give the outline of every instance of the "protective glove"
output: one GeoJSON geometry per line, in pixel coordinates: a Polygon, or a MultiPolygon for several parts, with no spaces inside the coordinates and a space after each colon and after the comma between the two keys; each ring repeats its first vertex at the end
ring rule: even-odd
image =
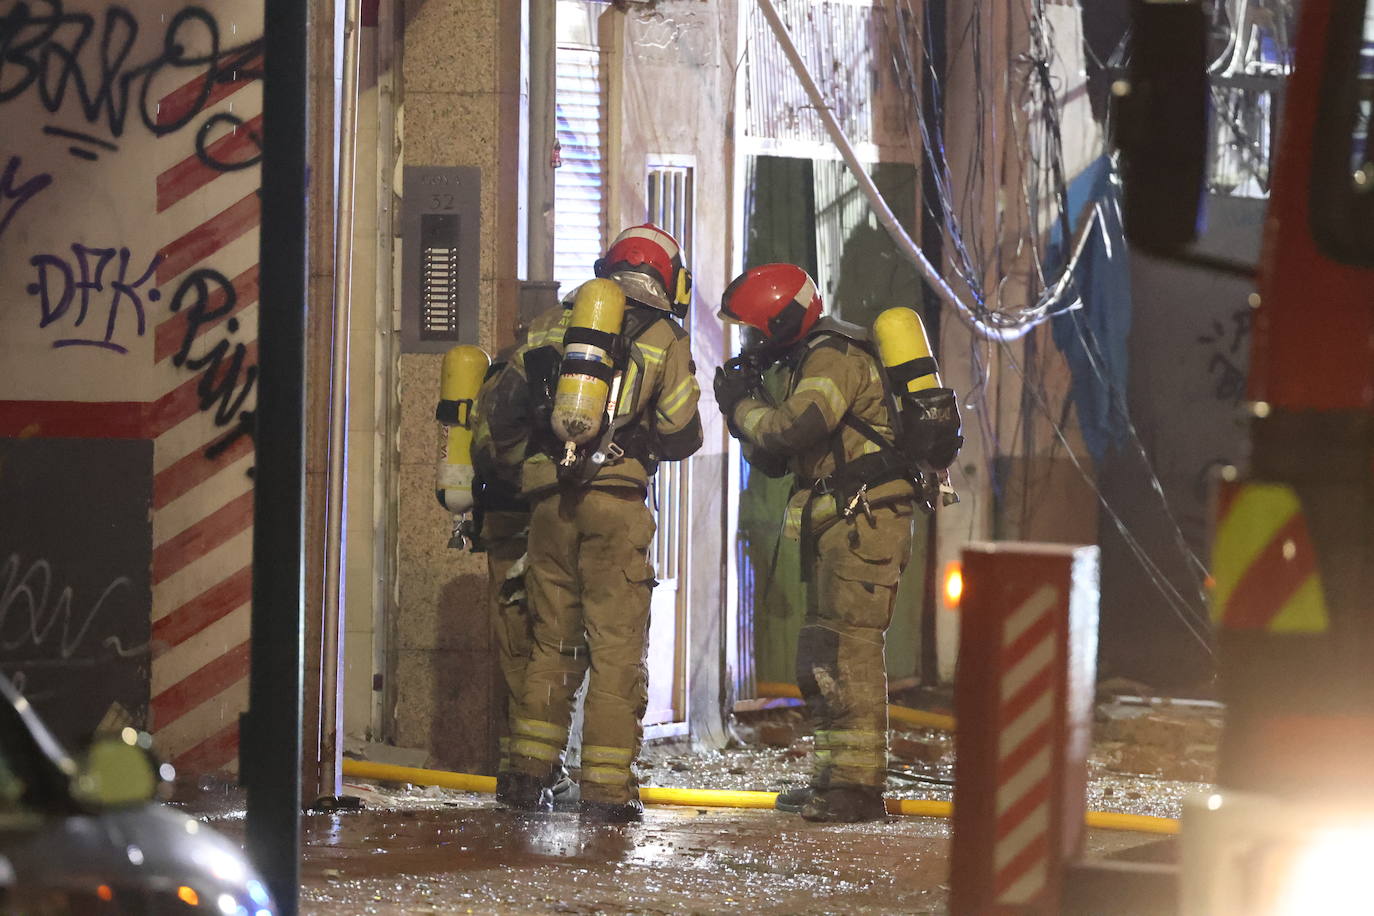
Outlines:
{"type": "Polygon", "coordinates": [[[715,373],[713,387],[717,404],[729,427],[731,434],[738,438],[739,433],[735,426],[733,416],[736,406],[744,399],[749,396],[756,386],[756,381],[747,370],[732,366],[727,371],[727,367],[718,367],[715,373]]]}

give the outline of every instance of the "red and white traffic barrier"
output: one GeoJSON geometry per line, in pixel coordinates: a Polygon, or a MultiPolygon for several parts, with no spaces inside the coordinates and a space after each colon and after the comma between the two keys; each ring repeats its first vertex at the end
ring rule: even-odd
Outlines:
{"type": "Polygon", "coordinates": [[[956,680],[957,753],[953,852],[951,867],[951,912],[958,915],[1059,913],[1063,866],[1077,857],[1081,849],[1088,751],[1090,747],[1098,620],[1098,548],[1024,543],[971,544],[963,553],[960,647],[956,680]]]}

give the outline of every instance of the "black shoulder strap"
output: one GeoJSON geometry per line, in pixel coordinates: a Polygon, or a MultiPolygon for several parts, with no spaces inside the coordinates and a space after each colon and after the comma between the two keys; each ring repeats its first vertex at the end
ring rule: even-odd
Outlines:
{"type": "Polygon", "coordinates": [[[650,329],[660,320],[671,320],[666,313],[645,307],[629,307],[626,311],[621,334],[627,345],[636,340],[650,329]]]}
{"type": "Polygon", "coordinates": [[[842,419],[841,423],[851,428],[881,448],[889,450],[895,450],[894,443],[881,435],[874,427],[863,420],[855,416],[851,412],[847,412],[842,419]]]}
{"type": "MultiPolygon", "coordinates": [[[[897,451],[895,444],[900,433],[901,415],[888,376],[874,345],[870,342],[850,338],[832,331],[823,331],[822,333],[832,340],[854,344],[877,364],[879,378],[883,388],[883,399],[888,411],[894,438],[890,440],[883,436],[871,425],[847,410],[839,423],[853,429],[888,453],[897,451]]],[[[845,463],[843,459],[842,436],[836,434],[832,450],[836,460],[836,471],[845,463]]]]}
{"type": "MultiPolygon", "coordinates": [[[[616,371],[624,371],[624,360],[628,359],[631,345],[651,328],[660,320],[672,321],[667,315],[648,308],[631,308],[627,310],[621,334],[622,353],[617,362],[616,371]]],[[[606,453],[618,435],[634,418],[650,410],[652,405],[644,404],[640,414],[627,415],[619,424],[614,420],[607,424],[592,451],[606,453]]],[[[609,385],[614,373],[606,380],[609,385]]],[[[616,398],[623,396],[623,392],[618,392],[616,398]]],[[[612,410],[618,405],[607,405],[612,410]]],[[[592,479],[588,476],[582,483],[592,479]]]]}

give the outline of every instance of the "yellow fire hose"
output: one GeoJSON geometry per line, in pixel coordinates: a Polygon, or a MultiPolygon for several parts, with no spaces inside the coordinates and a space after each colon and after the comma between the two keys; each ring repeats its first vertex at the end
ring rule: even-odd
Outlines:
{"type": "MultiPolygon", "coordinates": [[[[346,759],[343,763],[343,774],[352,777],[435,786],[479,793],[495,793],[496,778],[427,769],[404,767],[346,759]]],[[[774,809],[777,792],[710,790],[656,787],[641,787],[640,796],[644,803],[693,807],[774,809]]],[[[1167,834],[1178,834],[1179,824],[1176,819],[1119,813],[1090,811],[1086,814],[1085,823],[1094,828],[1167,834]]],[[[886,799],[888,814],[898,815],[949,818],[952,814],[952,804],[944,801],[905,799],[886,799]]]]}
{"type": "MultiPolygon", "coordinates": [[[[951,731],[955,731],[955,719],[951,716],[889,704],[888,713],[890,722],[913,727],[951,731]]],[[[761,698],[802,699],[798,686],[775,682],[758,682],[756,686],[756,694],[761,698]]]]}

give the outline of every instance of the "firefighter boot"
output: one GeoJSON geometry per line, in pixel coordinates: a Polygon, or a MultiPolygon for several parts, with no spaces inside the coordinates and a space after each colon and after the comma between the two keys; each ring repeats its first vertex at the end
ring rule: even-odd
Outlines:
{"type": "Polygon", "coordinates": [[[779,793],[775,802],[775,809],[790,813],[800,813],[817,791],[813,786],[808,785],[787,790],[779,793]]]}
{"type": "Polygon", "coordinates": [[[816,793],[822,791],[830,785],[832,753],[830,732],[820,728],[814,732],[814,750],[812,758],[812,774],[808,785],[780,792],[775,802],[775,809],[789,813],[799,813],[816,793]]]}
{"type": "Polygon", "coordinates": [[[516,771],[505,774],[504,784],[498,785],[497,800],[510,808],[517,810],[547,812],[553,810],[553,793],[542,778],[534,775],[516,771]]]}
{"type": "Polygon", "coordinates": [[[579,811],[584,819],[602,823],[630,823],[643,821],[643,805],[637,797],[623,803],[612,803],[581,800],[579,811]]]}
{"type": "Polygon", "coordinates": [[[886,813],[885,804],[880,789],[867,786],[835,786],[815,791],[802,809],[801,814],[804,819],[811,822],[854,823],[882,820],[886,813]]]}
{"type": "Polygon", "coordinates": [[[565,767],[561,767],[555,775],[555,781],[551,788],[555,810],[562,811],[577,810],[581,799],[580,787],[578,783],[573,780],[565,767]]]}

